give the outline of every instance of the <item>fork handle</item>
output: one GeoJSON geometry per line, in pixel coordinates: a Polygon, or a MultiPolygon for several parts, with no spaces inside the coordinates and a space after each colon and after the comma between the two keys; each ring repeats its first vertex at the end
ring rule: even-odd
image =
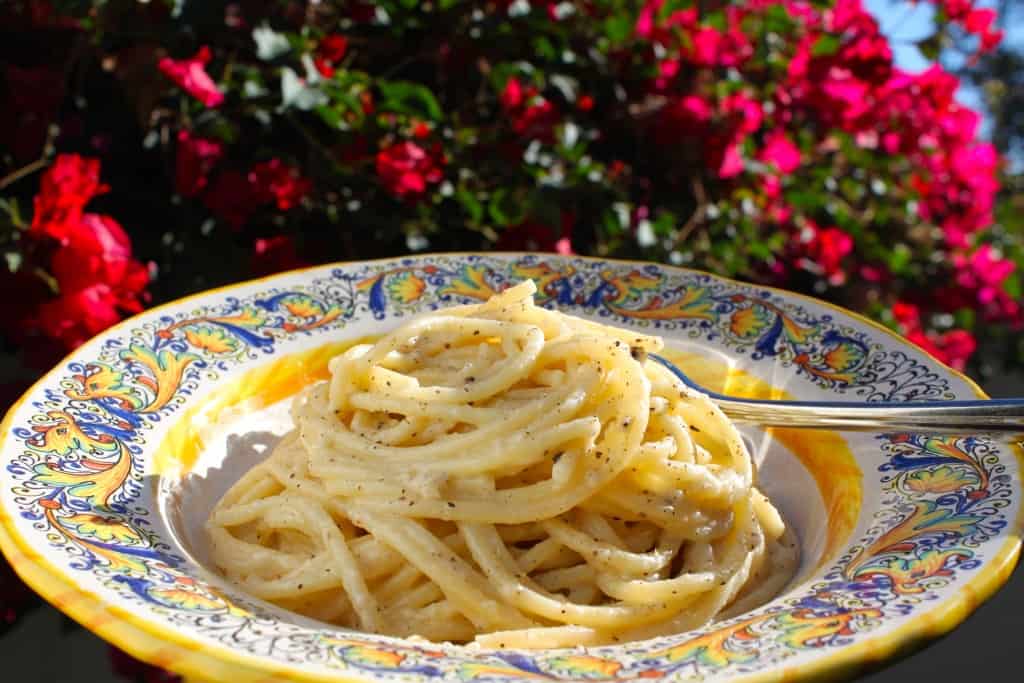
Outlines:
{"type": "Polygon", "coordinates": [[[740,399],[715,394],[711,396],[727,416],[734,420],[770,426],[798,428],[835,428],[851,430],[934,432],[944,433],[1013,432],[1024,433],[1024,399],[1003,399],[910,403],[891,403],[783,401],[740,399]]]}

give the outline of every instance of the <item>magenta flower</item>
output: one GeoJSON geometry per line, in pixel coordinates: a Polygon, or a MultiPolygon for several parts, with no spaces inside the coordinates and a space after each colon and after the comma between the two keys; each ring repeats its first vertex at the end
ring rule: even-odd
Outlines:
{"type": "Polygon", "coordinates": [[[205,65],[213,58],[208,46],[202,46],[193,58],[177,60],[166,57],[162,58],[158,64],[160,71],[191,95],[208,107],[215,108],[221,105],[225,98],[211,77],[205,72],[205,65]]]}

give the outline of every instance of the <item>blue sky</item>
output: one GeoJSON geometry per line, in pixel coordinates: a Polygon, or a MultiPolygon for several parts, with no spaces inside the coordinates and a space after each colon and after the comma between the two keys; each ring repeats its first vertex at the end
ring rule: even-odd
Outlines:
{"type": "MultiPolygon", "coordinates": [[[[888,36],[892,45],[896,64],[905,70],[916,72],[926,69],[931,63],[920,54],[914,43],[931,35],[934,6],[928,2],[911,3],[906,1],[880,0],[864,0],[865,7],[878,18],[882,32],[888,36]]],[[[1020,49],[1024,49],[1024,11],[1018,9],[1015,16],[1005,17],[1002,25],[1006,31],[1005,42],[1020,49]]],[[[957,98],[966,105],[979,110],[983,109],[981,96],[975,89],[961,85],[957,98]]],[[[977,5],[983,7],[995,7],[993,0],[981,0],[977,5]]],[[[987,135],[987,126],[983,125],[982,134],[987,135]]]]}

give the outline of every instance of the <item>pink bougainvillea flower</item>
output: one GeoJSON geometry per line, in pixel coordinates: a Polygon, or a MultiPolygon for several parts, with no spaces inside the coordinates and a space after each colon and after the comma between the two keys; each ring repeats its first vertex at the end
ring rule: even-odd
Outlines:
{"type": "Polygon", "coordinates": [[[955,273],[953,286],[939,290],[935,295],[949,311],[967,307],[979,311],[985,320],[992,321],[1016,323],[1020,322],[1021,306],[1004,290],[1004,284],[1017,267],[1014,262],[1004,257],[988,244],[984,244],[968,256],[962,253],[954,255],[953,262],[955,273]]]}
{"type": "Polygon", "coordinates": [[[641,38],[650,39],[655,36],[656,22],[656,17],[664,3],[664,0],[649,0],[642,8],[638,16],[634,29],[635,35],[641,38]]]}
{"type": "Polygon", "coordinates": [[[212,54],[208,46],[202,46],[193,57],[181,60],[175,60],[169,57],[161,58],[158,64],[159,70],[188,93],[208,107],[215,108],[221,105],[224,101],[225,97],[205,69],[206,64],[211,60],[212,54]]]}
{"type": "Polygon", "coordinates": [[[762,124],[764,116],[762,105],[747,93],[741,91],[728,96],[722,102],[721,109],[723,113],[733,121],[738,132],[742,134],[748,134],[758,130],[762,124]]]}
{"type": "Polygon", "coordinates": [[[744,167],[743,159],[740,150],[739,144],[735,143],[731,143],[725,147],[717,171],[719,178],[726,179],[732,178],[738,175],[743,171],[744,167]]]}
{"type": "Polygon", "coordinates": [[[801,154],[799,149],[789,138],[783,130],[775,129],[766,136],[765,145],[758,156],[761,161],[772,164],[783,174],[790,174],[800,166],[801,160],[801,154]]]}

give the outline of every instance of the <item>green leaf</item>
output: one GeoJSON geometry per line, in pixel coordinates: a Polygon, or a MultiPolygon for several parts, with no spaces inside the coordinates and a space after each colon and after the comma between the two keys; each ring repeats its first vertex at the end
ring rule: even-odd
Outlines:
{"type": "Polygon", "coordinates": [[[781,3],[773,5],[764,12],[765,30],[771,32],[781,35],[787,35],[791,31],[794,24],[793,20],[783,5],[781,3]]]}
{"type": "Polygon", "coordinates": [[[663,237],[670,236],[675,230],[678,221],[674,213],[664,210],[659,213],[653,223],[653,227],[656,235],[663,237]]]}
{"type": "Polygon", "coordinates": [[[944,46],[944,40],[941,32],[937,32],[931,36],[916,43],[916,46],[922,55],[928,60],[935,61],[939,56],[944,46]]]}
{"type": "Polygon", "coordinates": [[[969,308],[961,308],[954,313],[955,327],[970,329],[974,327],[976,320],[976,314],[974,310],[969,308]]]}
{"type": "Polygon", "coordinates": [[[607,18],[604,23],[604,32],[606,37],[613,43],[619,43],[624,42],[632,35],[633,29],[633,24],[626,12],[624,12],[607,18]]]}
{"type": "Polygon", "coordinates": [[[747,251],[750,256],[757,259],[767,260],[772,256],[772,252],[767,244],[755,240],[747,243],[747,251]]]}
{"type": "Polygon", "coordinates": [[[1014,299],[1019,299],[1022,294],[1022,287],[1019,273],[1014,272],[1003,281],[1003,289],[1008,295],[1014,299]]]}
{"type": "Polygon", "coordinates": [[[432,92],[424,86],[414,83],[402,81],[387,82],[382,81],[377,84],[383,97],[381,105],[382,109],[396,112],[422,116],[434,121],[439,121],[443,115],[441,107],[432,92]]]}
{"type": "Polygon", "coordinates": [[[703,25],[712,27],[722,32],[726,31],[728,27],[726,17],[724,12],[719,10],[709,13],[703,17],[701,22],[703,25]]]}
{"type": "Polygon", "coordinates": [[[483,206],[473,193],[465,188],[459,188],[455,195],[456,199],[470,217],[472,223],[479,223],[483,217],[483,206]]]}
{"type": "Polygon", "coordinates": [[[786,201],[805,213],[812,213],[822,205],[822,193],[811,190],[792,189],[785,192],[786,201]]]}
{"type": "Polygon", "coordinates": [[[888,264],[890,270],[897,274],[903,274],[906,270],[912,259],[912,253],[908,246],[902,243],[898,243],[892,249],[889,255],[888,264]]]}
{"type": "Polygon", "coordinates": [[[488,213],[492,220],[499,225],[506,226],[522,222],[525,217],[525,203],[514,193],[502,188],[494,192],[488,205],[488,213]]]}
{"type": "Polygon", "coordinates": [[[831,56],[838,52],[841,45],[841,40],[839,36],[828,34],[822,34],[815,43],[812,49],[812,56],[818,57],[823,56],[831,56]]]}
{"type": "Polygon", "coordinates": [[[21,217],[17,199],[13,197],[8,199],[0,198],[0,212],[6,215],[11,224],[18,228],[22,228],[24,223],[21,217]]]}
{"type": "Polygon", "coordinates": [[[538,36],[534,41],[534,52],[540,57],[545,60],[553,60],[557,59],[559,53],[555,45],[545,36],[538,36]]]}
{"type": "Polygon", "coordinates": [[[329,127],[333,129],[341,129],[345,127],[345,123],[340,112],[334,107],[323,105],[316,108],[316,112],[324,123],[329,127]]]}

